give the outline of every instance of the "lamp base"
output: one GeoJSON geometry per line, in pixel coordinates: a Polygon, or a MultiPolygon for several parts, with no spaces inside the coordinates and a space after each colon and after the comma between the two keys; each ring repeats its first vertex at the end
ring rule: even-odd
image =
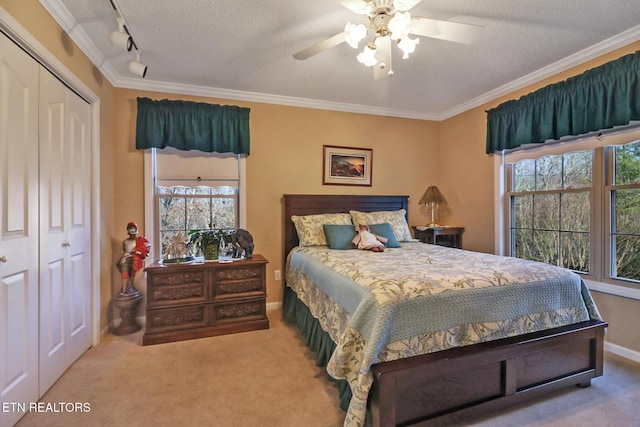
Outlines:
{"type": "Polygon", "coordinates": [[[436,211],[438,207],[438,204],[434,202],[432,202],[431,205],[431,222],[429,225],[429,227],[433,228],[438,226],[438,225],[435,220],[436,216],[436,211]]]}

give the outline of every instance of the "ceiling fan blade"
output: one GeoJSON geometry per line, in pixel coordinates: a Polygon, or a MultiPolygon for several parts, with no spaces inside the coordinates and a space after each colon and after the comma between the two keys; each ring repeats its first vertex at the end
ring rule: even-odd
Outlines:
{"type": "Polygon", "coordinates": [[[414,7],[423,0],[393,0],[393,4],[397,11],[405,11],[409,10],[414,7]]]}
{"type": "Polygon", "coordinates": [[[313,45],[293,54],[293,57],[298,60],[304,60],[310,57],[322,52],[335,46],[345,41],[345,34],[346,33],[342,32],[314,45],[313,45]]]}
{"type": "Polygon", "coordinates": [[[410,29],[410,33],[422,36],[429,37],[466,44],[471,44],[476,41],[483,27],[478,25],[461,23],[449,21],[436,20],[422,17],[412,17],[410,29]]]}
{"type": "Polygon", "coordinates": [[[373,66],[374,72],[374,80],[378,80],[386,78],[393,73],[392,68],[392,57],[391,40],[389,36],[387,36],[376,39],[376,57],[379,61],[373,66]]]}
{"type": "Polygon", "coordinates": [[[371,11],[371,6],[369,2],[362,0],[335,0],[340,4],[346,8],[357,14],[368,15],[371,11]]]}

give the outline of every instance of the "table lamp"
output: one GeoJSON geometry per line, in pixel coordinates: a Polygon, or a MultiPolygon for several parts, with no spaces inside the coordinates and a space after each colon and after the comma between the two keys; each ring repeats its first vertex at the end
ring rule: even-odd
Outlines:
{"type": "Polygon", "coordinates": [[[428,227],[437,227],[438,225],[435,220],[435,212],[438,208],[440,204],[446,204],[446,200],[442,194],[439,190],[436,185],[430,185],[427,189],[421,198],[419,204],[425,204],[426,207],[431,209],[431,222],[428,227]]]}

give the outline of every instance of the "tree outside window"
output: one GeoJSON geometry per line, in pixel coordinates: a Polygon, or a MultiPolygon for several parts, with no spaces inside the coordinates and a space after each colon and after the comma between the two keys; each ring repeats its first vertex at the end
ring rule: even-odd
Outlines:
{"type": "Polygon", "coordinates": [[[161,241],[161,251],[164,255],[173,237],[181,231],[185,237],[193,230],[201,230],[216,229],[231,230],[237,228],[238,220],[238,189],[230,186],[198,186],[194,187],[178,186],[172,186],[168,187],[158,186],[157,191],[159,222],[159,233],[161,241]]]}
{"type": "Polygon", "coordinates": [[[512,189],[509,193],[511,220],[510,232],[511,238],[511,256],[539,261],[586,273],[590,272],[590,197],[592,190],[591,166],[593,155],[593,151],[582,151],[568,154],[547,156],[533,160],[526,159],[512,165],[512,189]]]}

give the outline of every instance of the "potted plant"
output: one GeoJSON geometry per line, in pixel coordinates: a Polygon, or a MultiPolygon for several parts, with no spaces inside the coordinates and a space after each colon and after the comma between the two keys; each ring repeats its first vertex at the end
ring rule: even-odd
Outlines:
{"type": "Polygon", "coordinates": [[[227,231],[220,229],[208,229],[206,230],[191,230],[189,233],[190,237],[189,242],[189,247],[196,253],[202,253],[205,260],[214,260],[218,259],[218,255],[220,244],[223,243],[227,235],[227,231]]]}

